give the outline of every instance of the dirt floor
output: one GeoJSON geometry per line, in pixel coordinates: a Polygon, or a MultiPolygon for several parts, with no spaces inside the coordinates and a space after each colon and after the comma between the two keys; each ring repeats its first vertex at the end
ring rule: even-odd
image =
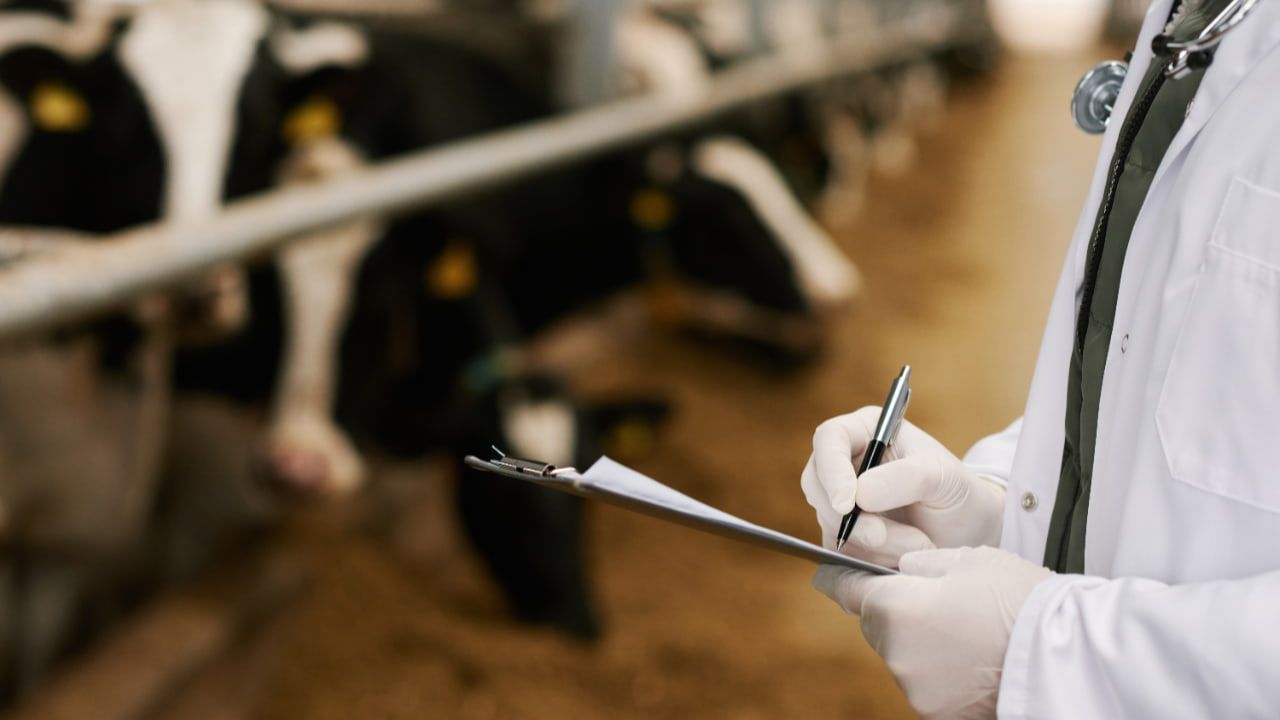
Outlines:
{"type": "MultiPolygon", "coordinates": [[[[359,534],[317,532],[318,573],[303,602],[289,614],[280,652],[260,696],[260,718],[291,718],[899,718],[911,714],[890,676],[859,636],[858,624],[810,588],[812,566],[601,506],[589,509],[589,552],[607,633],[592,646],[514,624],[457,536],[443,479],[415,467],[386,471],[379,496],[393,527],[359,534]]],[[[1009,57],[994,78],[956,92],[940,130],[922,137],[915,168],[900,178],[877,177],[857,226],[840,239],[867,277],[857,303],[832,318],[830,350],[811,370],[781,377],[700,343],[656,331],[625,334],[578,379],[586,393],[658,388],[675,400],[679,409],[641,470],[715,505],[782,531],[813,536],[816,523],[797,486],[813,428],[823,418],[878,401],[900,364],[914,365],[912,419],[958,452],[1018,416],[1024,401],[1053,285],[1090,175],[1098,142],[1071,127],[1066,102],[1077,78],[1095,59],[1092,55],[1063,59],[1009,57]]]]}

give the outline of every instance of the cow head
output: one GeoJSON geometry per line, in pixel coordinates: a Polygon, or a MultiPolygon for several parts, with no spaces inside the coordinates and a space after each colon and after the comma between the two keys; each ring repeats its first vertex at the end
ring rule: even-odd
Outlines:
{"type": "MultiPolygon", "coordinates": [[[[334,50],[331,38],[282,31],[280,21],[255,0],[154,0],[130,3],[84,0],[76,3],[26,2],[0,5],[0,224],[56,226],[100,235],[141,223],[200,224],[214,215],[227,198],[270,187],[275,168],[260,169],[241,141],[243,126],[264,108],[275,110],[276,97],[267,97],[268,77],[301,66],[340,59],[350,48],[334,50]]],[[[224,266],[194,285],[196,317],[218,336],[239,325],[247,309],[238,269],[224,266]]]]}
{"type": "Polygon", "coordinates": [[[703,137],[685,145],[668,145],[649,152],[643,183],[631,196],[628,210],[635,227],[646,237],[649,277],[657,286],[655,307],[661,316],[739,338],[799,359],[815,350],[821,336],[817,311],[846,302],[855,294],[860,280],[855,268],[831,238],[802,207],[772,163],[746,142],[730,136],[703,137]]]}

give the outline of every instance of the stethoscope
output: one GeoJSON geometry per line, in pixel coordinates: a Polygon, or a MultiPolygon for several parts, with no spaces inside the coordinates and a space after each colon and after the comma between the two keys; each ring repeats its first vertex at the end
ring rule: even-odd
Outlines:
{"type": "MultiPolygon", "coordinates": [[[[1152,49],[1157,57],[1168,58],[1164,73],[1168,79],[1179,80],[1194,71],[1207,68],[1213,61],[1214,51],[1228,33],[1240,24],[1255,8],[1260,0],[1232,0],[1208,25],[1196,38],[1176,42],[1168,32],[1156,35],[1152,41],[1152,49]]],[[[1128,62],[1106,61],[1088,71],[1079,82],[1072,97],[1071,110],[1076,125],[1087,134],[1101,134],[1106,130],[1119,92],[1128,70],[1128,62]]]]}

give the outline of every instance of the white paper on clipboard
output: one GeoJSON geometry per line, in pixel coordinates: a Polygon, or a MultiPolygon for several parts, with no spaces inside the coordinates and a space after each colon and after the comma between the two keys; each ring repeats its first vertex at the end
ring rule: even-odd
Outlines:
{"type": "Polygon", "coordinates": [[[730,524],[741,524],[765,530],[735,516],[700,502],[607,457],[603,456],[582,475],[585,480],[598,488],[613,490],[666,507],[683,510],[713,520],[730,524]]]}

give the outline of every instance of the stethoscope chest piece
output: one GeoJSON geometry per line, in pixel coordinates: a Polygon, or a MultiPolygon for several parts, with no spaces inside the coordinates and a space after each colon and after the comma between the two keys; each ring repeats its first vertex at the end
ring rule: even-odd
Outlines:
{"type": "Polygon", "coordinates": [[[1112,114],[1119,93],[1128,69],[1127,64],[1119,61],[1106,61],[1096,66],[1086,73],[1079,82],[1072,97],[1071,109],[1074,122],[1080,129],[1089,134],[1101,134],[1105,132],[1112,114]]]}

